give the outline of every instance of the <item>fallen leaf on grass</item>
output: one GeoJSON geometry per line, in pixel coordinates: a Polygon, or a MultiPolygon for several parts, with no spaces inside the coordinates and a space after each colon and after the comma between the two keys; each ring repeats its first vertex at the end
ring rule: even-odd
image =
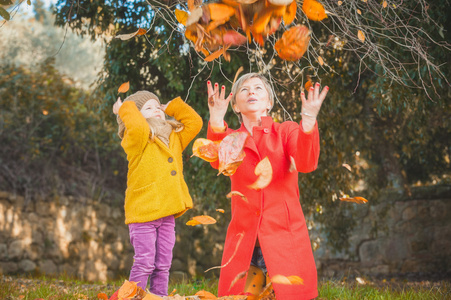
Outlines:
{"type": "Polygon", "coordinates": [[[138,290],[137,282],[136,282],[125,280],[125,281],[121,287],[120,288],[118,294],[118,298],[120,299],[129,298],[133,298],[136,294],[138,290]]]}
{"type": "Polygon", "coordinates": [[[197,296],[202,300],[205,299],[217,299],[217,297],[213,294],[207,291],[203,290],[199,291],[194,295],[197,296]]]}
{"type": "Polygon", "coordinates": [[[97,296],[98,299],[107,300],[108,300],[108,298],[107,294],[106,294],[102,292],[100,293],[98,293],[97,296]]]}
{"type": "Polygon", "coordinates": [[[288,285],[298,285],[303,284],[303,279],[298,276],[293,275],[287,277],[283,275],[273,275],[275,276],[271,277],[271,282],[274,283],[288,285]]]}
{"type": "Polygon", "coordinates": [[[266,157],[258,163],[256,167],[254,172],[258,177],[256,181],[252,184],[248,186],[249,188],[257,190],[262,189],[268,186],[270,183],[272,179],[273,172],[271,164],[268,158],[269,157],[266,157]]]}
{"type": "Polygon", "coordinates": [[[339,198],[341,201],[348,202],[353,202],[359,204],[367,203],[368,201],[368,200],[362,197],[343,197],[339,198]]]}

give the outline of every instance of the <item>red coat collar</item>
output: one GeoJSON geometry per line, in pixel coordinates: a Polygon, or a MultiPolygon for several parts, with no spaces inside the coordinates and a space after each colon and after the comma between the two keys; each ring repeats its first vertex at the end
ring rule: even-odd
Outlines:
{"type": "MultiPolygon", "coordinates": [[[[261,126],[256,126],[253,128],[259,130],[263,129],[268,128],[266,129],[271,129],[274,122],[271,116],[264,116],[262,117],[261,118],[261,126]]],[[[242,122],[240,129],[239,127],[239,131],[244,132],[248,132],[243,123],[242,122]]]]}

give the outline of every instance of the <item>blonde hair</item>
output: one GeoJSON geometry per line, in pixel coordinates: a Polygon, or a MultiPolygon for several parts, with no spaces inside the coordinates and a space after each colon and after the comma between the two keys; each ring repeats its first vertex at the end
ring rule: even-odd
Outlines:
{"type": "Polygon", "coordinates": [[[240,123],[242,122],[242,118],[241,113],[235,111],[234,107],[236,103],[236,96],[239,90],[245,82],[249,79],[253,78],[257,78],[261,80],[264,86],[268,93],[269,100],[271,105],[267,112],[269,113],[273,107],[274,105],[274,92],[271,85],[270,84],[267,79],[263,75],[256,73],[247,73],[239,78],[232,87],[232,98],[230,104],[231,102],[232,109],[237,116],[238,116],[240,123]]]}

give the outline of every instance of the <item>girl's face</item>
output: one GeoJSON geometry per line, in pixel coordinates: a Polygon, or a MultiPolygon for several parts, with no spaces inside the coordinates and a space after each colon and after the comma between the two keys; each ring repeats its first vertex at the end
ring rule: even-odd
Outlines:
{"type": "Polygon", "coordinates": [[[141,112],[144,117],[146,119],[151,117],[160,119],[165,120],[165,114],[163,110],[161,108],[159,102],[154,99],[149,99],[143,106],[140,112],[141,112]]]}
{"type": "Polygon", "coordinates": [[[235,95],[236,102],[234,106],[234,110],[238,113],[240,113],[245,116],[248,114],[255,114],[262,116],[266,116],[269,109],[270,109],[271,105],[269,98],[269,94],[260,78],[253,77],[245,81],[242,86],[238,90],[236,96],[235,95]]]}

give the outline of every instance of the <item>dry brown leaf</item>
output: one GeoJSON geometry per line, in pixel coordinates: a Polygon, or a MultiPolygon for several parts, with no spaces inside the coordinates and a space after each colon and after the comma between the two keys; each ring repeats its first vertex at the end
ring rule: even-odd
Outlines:
{"type": "Polygon", "coordinates": [[[359,204],[367,203],[368,201],[368,200],[362,197],[343,197],[339,198],[341,201],[348,202],[353,202],[359,204]]]}
{"type": "Polygon", "coordinates": [[[268,186],[270,183],[272,179],[273,172],[271,164],[268,158],[269,157],[266,157],[258,163],[256,167],[254,172],[258,177],[256,181],[252,184],[248,186],[249,188],[257,190],[262,189],[268,186]]]}
{"type": "Polygon", "coordinates": [[[350,165],[345,163],[343,163],[342,166],[347,169],[351,172],[352,170],[350,165]]]}
{"type": "Polygon", "coordinates": [[[191,12],[188,17],[186,21],[186,25],[187,27],[199,21],[203,14],[203,10],[201,7],[197,7],[192,11],[191,12]]]}
{"type": "Polygon", "coordinates": [[[232,198],[232,196],[240,196],[242,200],[248,203],[248,201],[246,197],[241,193],[237,191],[233,191],[229,192],[226,196],[226,198],[232,198]]]}
{"type": "Polygon", "coordinates": [[[129,90],[130,84],[129,86],[129,82],[126,82],[122,84],[121,85],[118,89],[118,93],[125,93],[129,90]]]}
{"type": "Polygon", "coordinates": [[[230,285],[229,290],[235,285],[237,281],[246,277],[248,270],[238,273],[232,281],[230,285]]]}
{"type": "Polygon", "coordinates": [[[358,30],[358,34],[357,34],[360,41],[364,42],[365,40],[365,34],[360,30],[358,30]]]}
{"type": "Polygon", "coordinates": [[[245,142],[249,134],[242,132],[235,132],[225,137],[220,144],[218,154],[219,162],[218,175],[222,173],[226,176],[230,176],[233,175],[238,167],[242,162],[245,156],[244,147],[245,142]]]}
{"type": "Polygon", "coordinates": [[[196,156],[208,162],[213,162],[217,160],[218,158],[218,154],[220,141],[212,141],[207,139],[201,138],[197,138],[193,144],[192,150],[193,152],[192,156],[196,156]]]}
{"type": "Polygon", "coordinates": [[[124,34],[118,35],[114,38],[118,38],[122,40],[128,40],[136,36],[144,35],[147,31],[144,29],[141,28],[136,31],[136,32],[128,34],[124,34]]]}
{"type": "Polygon", "coordinates": [[[197,296],[202,300],[207,299],[217,299],[217,297],[213,294],[207,291],[203,290],[199,291],[194,295],[197,296]]]}
{"type": "Polygon", "coordinates": [[[311,20],[316,21],[320,21],[328,17],[327,16],[327,15],[324,8],[322,4],[315,0],[304,0],[303,2],[302,9],[307,17],[311,20]]]}
{"type": "Polygon", "coordinates": [[[239,236],[239,238],[236,245],[235,249],[232,255],[229,259],[224,265],[218,266],[213,267],[206,270],[205,272],[207,272],[214,269],[223,268],[227,266],[232,260],[235,256],[242,240],[244,237],[244,232],[240,233],[239,233],[235,236],[239,236]]]}

